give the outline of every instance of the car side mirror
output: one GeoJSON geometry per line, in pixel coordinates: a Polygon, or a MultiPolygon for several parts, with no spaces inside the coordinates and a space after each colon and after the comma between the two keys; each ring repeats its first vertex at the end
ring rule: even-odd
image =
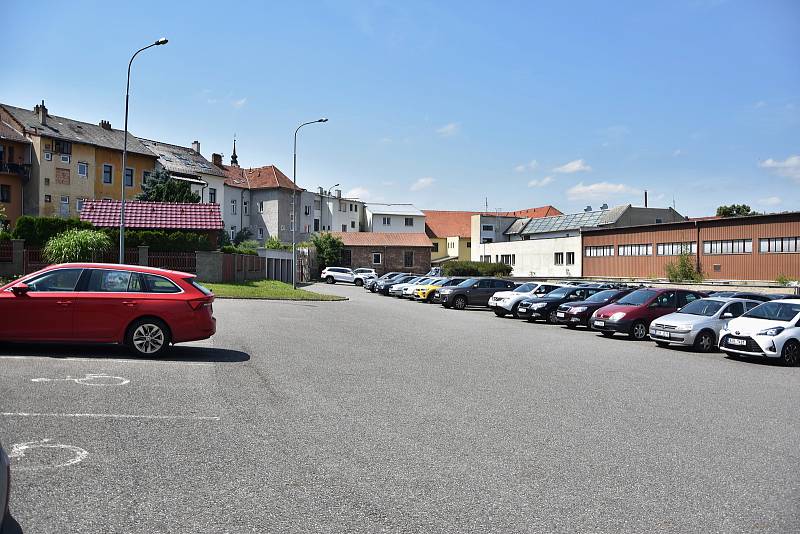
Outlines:
{"type": "Polygon", "coordinates": [[[726,312],[722,314],[721,318],[724,319],[730,319],[734,317],[734,315],[730,312],[726,312]]]}
{"type": "Polygon", "coordinates": [[[16,296],[22,296],[27,294],[29,290],[29,286],[22,282],[21,282],[11,287],[12,293],[16,296]]]}

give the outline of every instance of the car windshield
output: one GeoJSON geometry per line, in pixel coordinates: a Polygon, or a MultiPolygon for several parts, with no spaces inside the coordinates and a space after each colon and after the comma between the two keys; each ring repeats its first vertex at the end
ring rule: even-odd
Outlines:
{"type": "Polygon", "coordinates": [[[633,292],[619,300],[617,304],[621,305],[640,306],[651,300],[657,293],[657,291],[648,289],[640,289],[633,292]]]}
{"type": "Polygon", "coordinates": [[[460,283],[457,287],[470,287],[475,284],[478,280],[473,278],[469,278],[460,283]]]}
{"type": "Polygon", "coordinates": [[[567,296],[575,288],[571,287],[563,287],[550,292],[545,295],[545,297],[550,298],[563,298],[567,296]]]}
{"type": "Polygon", "coordinates": [[[791,321],[800,311],[800,303],[772,302],[767,302],[756,307],[746,313],[741,317],[746,317],[759,319],[782,321],[791,321]]]}
{"type": "Polygon", "coordinates": [[[688,304],[679,310],[678,313],[710,317],[714,315],[724,306],[725,302],[711,299],[698,299],[688,304]]]}
{"type": "Polygon", "coordinates": [[[620,292],[616,290],[607,290],[598,292],[586,299],[587,302],[606,302],[618,294],[620,292]]]}
{"type": "Polygon", "coordinates": [[[537,286],[537,284],[526,283],[519,286],[513,290],[514,292],[523,293],[527,293],[535,290],[537,286]]]}

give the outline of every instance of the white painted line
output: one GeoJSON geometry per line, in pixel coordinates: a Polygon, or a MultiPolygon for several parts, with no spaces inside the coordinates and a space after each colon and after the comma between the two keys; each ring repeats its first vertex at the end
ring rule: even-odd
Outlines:
{"type": "Polygon", "coordinates": [[[42,383],[43,382],[71,381],[81,385],[105,387],[106,386],[121,386],[130,383],[130,380],[123,377],[107,375],[105,374],[88,374],[83,378],[75,378],[67,376],[66,378],[39,378],[31,379],[32,382],[42,383]]]}
{"type": "Polygon", "coordinates": [[[71,413],[44,413],[22,412],[1,412],[0,416],[5,417],[51,417],[74,418],[99,418],[122,419],[172,420],[203,420],[216,421],[220,420],[220,416],[212,416],[158,415],[117,414],[71,413]]]}
{"type": "Polygon", "coordinates": [[[21,465],[15,465],[13,470],[34,470],[65,467],[76,464],[88,457],[88,452],[80,447],[53,442],[49,439],[42,439],[44,440],[13,444],[9,454],[10,458],[16,460],[24,458],[27,451],[43,448],[58,449],[63,449],[73,452],[73,457],[67,461],[52,465],[41,465],[37,466],[21,465]]]}

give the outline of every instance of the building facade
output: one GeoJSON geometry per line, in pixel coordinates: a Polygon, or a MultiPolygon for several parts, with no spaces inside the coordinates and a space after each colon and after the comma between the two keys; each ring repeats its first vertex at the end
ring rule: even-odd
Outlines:
{"type": "Polygon", "coordinates": [[[357,199],[342,197],[342,190],[336,190],[332,193],[320,187],[316,193],[306,192],[303,209],[303,223],[308,214],[307,201],[311,201],[313,208],[313,217],[310,230],[312,232],[322,231],[353,232],[363,231],[365,226],[365,204],[357,199]]]}
{"type": "Polygon", "coordinates": [[[387,272],[412,272],[424,274],[430,270],[431,264],[431,240],[423,233],[401,232],[397,233],[381,232],[329,232],[334,236],[342,240],[344,245],[341,266],[356,268],[373,268],[381,275],[387,272]]]}
{"type": "MultiPolygon", "coordinates": [[[[174,179],[189,183],[192,191],[198,194],[202,203],[215,203],[224,206],[224,171],[204,158],[200,152],[200,145],[199,141],[194,141],[191,148],[157,141],[139,138],[140,142],[158,157],[156,168],[166,170],[174,179]]],[[[219,163],[221,164],[221,155],[219,163]]]]}
{"type": "MultiPolygon", "coordinates": [[[[23,190],[25,182],[30,179],[31,161],[31,142],[18,130],[5,121],[0,119],[0,207],[2,207],[2,216],[0,216],[0,230],[12,227],[23,212],[23,190]]],[[[4,112],[0,107],[0,118],[4,112]]]]}
{"type": "Polygon", "coordinates": [[[410,204],[395,204],[367,203],[364,208],[365,212],[364,226],[365,232],[413,233],[425,233],[425,213],[410,204]]]}

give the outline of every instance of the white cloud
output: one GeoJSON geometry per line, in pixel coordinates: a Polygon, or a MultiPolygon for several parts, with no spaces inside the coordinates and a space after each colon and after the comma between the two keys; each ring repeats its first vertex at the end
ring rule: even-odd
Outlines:
{"type": "Polygon", "coordinates": [[[531,160],[528,164],[521,164],[514,167],[514,171],[520,173],[528,171],[532,171],[538,168],[539,163],[535,160],[531,160]]]}
{"type": "Polygon", "coordinates": [[[370,199],[372,195],[369,190],[360,186],[358,186],[350,190],[343,195],[348,198],[354,198],[366,201],[370,199]]]}
{"type": "Polygon", "coordinates": [[[624,184],[615,184],[607,182],[599,182],[586,185],[582,182],[567,190],[567,195],[570,200],[595,199],[604,199],[610,196],[626,194],[638,194],[639,190],[624,184]]]}
{"type": "Polygon", "coordinates": [[[782,199],[777,196],[771,196],[769,197],[763,198],[759,200],[759,204],[763,206],[776,206],[782,203],[782,199]]]}
{"type": "Polygon", "coordinates": [[[593,169],[582,159],[578,159],[569,162],[561,166],[554,168],[552,172],[567,174],[575,173],[580,172],[587,172],[593,169]]]}
{"type": "Polygon", "coordinates": [[[767,102],[762,100],[755,102],[754,107],[757,109],[762,108],[767,106],[767,102]]]}
{"type": "Polygon", "coordinates": [[[436,180],[430,177],[423,177],[414,182],[411,186],[410,191],[420,191],[428,188],[432,186],[436,180]]]}
{"type": "Polygon", "coordinates": [[[442,137],[450,137],[456,135],[460,130],[460,123],[449,123],[437,129],[436,132],[442,137]]]}
{"type": "Polygon", "coordinates": [[[247,102],[247,97],[243,97],[243,98],[236,100],[232,101],[232,106],[237,109],[239,109],[243,107],[247,102]]]}
{"type": "Polygon", "coordinates": [[[547,176],[541,179],[536,179],[532,180],[528,183],[528,187],[543,187],[553,182],[554,180],[553,176],[547,176]]]}
{"type": "Polygon", "coordinates": [[[771,158],[759,163],[760,168],[770,169],[776,175],[793,179],[798,182],[800,182],[800,155],[793,155],[788,157],[783,161],[771,159],[771,158]]]}

